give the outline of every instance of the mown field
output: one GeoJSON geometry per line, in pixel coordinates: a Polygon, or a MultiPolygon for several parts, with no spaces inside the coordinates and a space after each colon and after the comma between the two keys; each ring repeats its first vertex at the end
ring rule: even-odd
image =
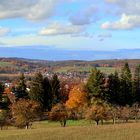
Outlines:
{"type": "Polygon", "coordinates": [[[93,122],[93,124],[88,124],[90,123],[85,121],[81,122],[68,122],[68,123],[67,127],[63,128],[59,126],[59,123],[49,123],[45,121],[46,122],[41,122],[35,123],[32,127],[32,129],[26,130],[22,129],[10,128],[8,130],[4,130],[0,131],[0,140],[140,140],[140,122],[136,123],[118,124],[114,125],[110,124],[96,126],[93,122]]]}

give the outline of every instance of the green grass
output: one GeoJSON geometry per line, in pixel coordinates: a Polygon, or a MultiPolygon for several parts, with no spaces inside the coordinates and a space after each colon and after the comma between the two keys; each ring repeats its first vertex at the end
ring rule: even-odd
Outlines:
{"type": "Polygon", "coordinates": [[[106,74],[110,74],[115,72],[116,69],[112,67],[97,67],[97,69],[106,74]]]}
{"type": "Polygon", "coordinates": [[[0,66],[1,68],[10,67],[17,67],[15,65],[10,62],[0,62],[0,66]]]}
{"type": "Polygon", "coordinates": [[[64,128],[60,127],[59,123],[43,121],[44,122],[39,122],[35,123],[32,127],[32,129],[27,130],[21,129],[17,129],[12,127],[7,130],[0,131],[0,140],[140,140],[140,123],[117,124],[115,125],[102,125],[96,126],[94,123],[90,124],[89,123],[89,122],[83,120],[81,121],[69,121],[67,127],[64,128]]]}
{"type": "MultiPolygon", "coordinates": [[[[55,70],[55,72],[63,73],[66,72],[71,72],[75,71],[80,72],[86,71],[87,72],[92,72],[90,71],[94,68],[92,67],[83,67],[79,66],[73,67],[68,66],[66,67],[61,67],[55,70]]],[[[114,73],[115,72],[115,68],[111,67],[97,67],[97,69],[98,69],[102,72],[106,74],[114,73]]]]}

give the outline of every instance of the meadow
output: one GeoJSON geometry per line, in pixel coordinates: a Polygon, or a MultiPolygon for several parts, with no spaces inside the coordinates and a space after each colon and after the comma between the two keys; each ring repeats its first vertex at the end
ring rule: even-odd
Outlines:
{"type": "Polygon", "coordinates": [[[0,140],[140,140],[140,122],[134,123],[124,123],[118,124],[112,125],[114,124],[108,124],[96,126],[95,123],[90,124],[88,121],[83,121],[68,121],[67,125],[64,129],[64,127],[60,127],[59,123],[43,121],[44,122],[37,122],[34,124],[33,124],[32,128],[28,130],[22,129],[18,129],[11,127],[7,130],[4,130],[0,131],[0,140]]]}
{"type": "MultiPolygon", "coordinates": [[[[72,71],[79,72],[89,72],[90,73],[94,67],[86,67],[78,66],[74,67],[68,66],[66,67],[61,67],[55,70],[55,72],[63,73],[70,72],[74,72],[72,71]]],[[[113,67],[97,67],[97,69],[104,73],[109,74],[114,73],[116,69],[113,67]]]]}

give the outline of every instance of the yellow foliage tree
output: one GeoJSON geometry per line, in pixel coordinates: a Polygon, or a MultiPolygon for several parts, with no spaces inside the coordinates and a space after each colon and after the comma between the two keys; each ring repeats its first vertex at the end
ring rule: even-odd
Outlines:
{"type": "Polygon", "coordinates": [[[81,86],[75,86],[70,90],[69,97],[68,101],[66,102],[66,106],[71,113],[69,114],[73,116],[72,118],[76,116],[75,115],[79,112],[83,112],[82,111],[83,108],[87,102],[87,95],[83,88],[83,86],[79,85],[81,86]]]}
{"type": "Polygon", "coordinates": [[[105,102],[101,100],[96,100],[98,99],[94,100],[94,102],[91,106],[87,111],[86,115],[85,116],[86,119],[91,120],[95,120],[95,121],[97,124],[98,126],[100,119],[103,125],[103,120],[107,120],[110,116],[109,117],[109,112],[110,108],[108,104],[105,102]]]}

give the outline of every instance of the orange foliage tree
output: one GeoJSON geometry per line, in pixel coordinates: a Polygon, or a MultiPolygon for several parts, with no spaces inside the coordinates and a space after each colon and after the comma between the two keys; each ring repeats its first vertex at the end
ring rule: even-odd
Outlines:
{"type": "Polygon", "coordinates": [[[54,106],[49,114],[49,119],[53,121],[59,121],[61,125],[61,126],[65,127],[68,115],[67,114],[67,110],[64,104],[59,103],[54,106]]]}
{"type": "Polygon", "coordinates": [[[69,116],[70,114],[71,118],[75,118],[78,114],[79,112],[82,116],[82,114],[81,114],[83,109],[87,102],[87,95],[83,88],[83,86],[81,85],[77,86],[79,85],[74,86],[70,91],[69,96],[68,102],[67,100],[66,105],[66,106],[68,109],[70,113],[69,116]]]}
{"type": "Polygon", "coordinates": [[[22,127],[26,127],[26,129],[28,129],[30,125],[30,123],[34,121],[35,119],[39,117],[41,112],[40,113],[41,109],[40,104],[38,102],[30,100],[22,99],[16,102],[11,105],[11,110],[13,118],[15,121],[15,125],[20,128],[22,127]]]}

